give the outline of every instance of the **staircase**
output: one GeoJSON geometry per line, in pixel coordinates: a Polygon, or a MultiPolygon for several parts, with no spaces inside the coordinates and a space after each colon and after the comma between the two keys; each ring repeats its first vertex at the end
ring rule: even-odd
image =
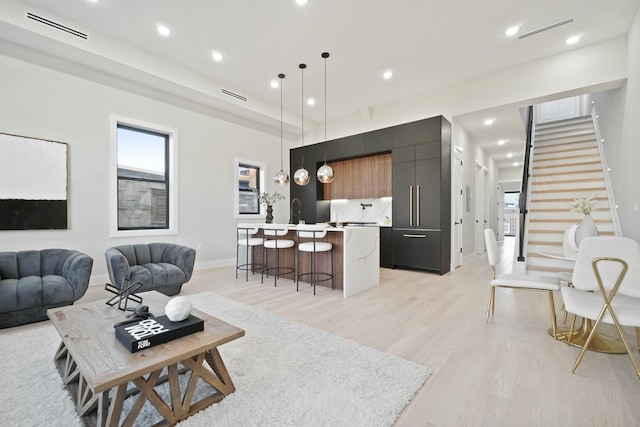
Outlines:
{"type": "Polygon", "coordinates": [[[596,223],[600,235],[615,235],[613,214],[611,209],[593,117],[590,115],[536,125],[532,156],[531,185],[529,204],[526,267],[528,271],[542,274],[572,271],[573,263],[546,256],[540,253],[563,255],[562,244],[565,230],[582,219],[582,214],[571,212],[568,206],[575,198],[596,196],[597,203],[591,215],[596,223]]]}

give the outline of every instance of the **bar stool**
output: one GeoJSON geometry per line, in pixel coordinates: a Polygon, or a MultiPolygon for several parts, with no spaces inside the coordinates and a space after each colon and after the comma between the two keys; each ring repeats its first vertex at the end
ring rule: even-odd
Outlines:
{"type": "Polygon", "coordinates": [[[263,283],[264,276],[265,274],[269,275],[269,272],[274,272],[274,286],[277,286],[277,278],[284,274],[294,273],[294,279],[295,277],[295,258],[294,261],[294,267],[280,266],[280,249],[294,248],[296,241],[288,239],[283,239],[282,237],[287,235],[291,226],[288,224],[266,224],[262,226],[264,238],[273,237],[272,239],[265,240],[263,246],[263,259],[265,263],[265,267],[262,272],[261,283],[263,283]],[[275,258],[275,267],[269,267],[268,258],[268,249],[276,249],[275,258]]]}
{"type": "Polygon", "coordinates": [[[259,224],[250,224],[242,223],[237,225],[237,242],[236,265],[236,279],[238,276],[238,270],[245,271],[246,273],[246,281],[248,281],[248,271],[251,270],[253,275],[255,269],[264,269],[265,265],[264,263],[254,263],[253,248],[257,246],[262,246],[264,241],[264,237],[251,237],[258,233],[259,229],[259,224]],[[245,248],[245,264],[240,264],[239,255],[241,246],[245,248]],[[251,248],[251,263],[249,260],[249,248],[251,248]]]}
{"type": "Polygon", "coordinates": [[[311,241],[298,243],[296,254],[298,268],[300,272],[299,256],[300,252],[307,252],[311,254],[311,270],[307,273],[298,274],[296,278],[296,288],[297,292],[300,277],[310,276],[312,288],[315,296],[316,294],[316,283],[328,280],[332,280],[332,289],[335,289],[334,274],[334,262],[333,257],[332,244],[328,242],[318,240],[324,239],[327,233],[326,225],[301,225],[296,226],[298,239],[311,239],[311,241]],[[321,272],[317,271],[317,252],[329,252],[331,260],[331,273],[321,272]]]}

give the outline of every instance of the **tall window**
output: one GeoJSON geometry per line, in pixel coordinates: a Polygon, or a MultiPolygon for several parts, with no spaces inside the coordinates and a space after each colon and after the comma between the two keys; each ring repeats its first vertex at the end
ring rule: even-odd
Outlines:
{"type": "Polygon", "coordinates": [[[234,188],[234,207],[235,218],[240,219],[246,219],[250,218],[255,219],[261,218],[265,213],[263,208],[259,202],[259,194],[265,190],[266,164],[252,160],[242,159],[234,159],[234,178],[233,182],[234,188]]]}
{"type": "Polygon", "coordinates": [[[246,164],[238,164],[238,197],[239,203],[238,208],[240,214],[260,214],[260,209],[258,198],[260,191],[260,167],[246,164]]]}
{"type": "Polygon", "coordinates": [[[169,166],[170,150],[170,138],[169,134],[134,127],[129,125],[117,124],[117,230],[169,229],[170,170],[169,166]]]}

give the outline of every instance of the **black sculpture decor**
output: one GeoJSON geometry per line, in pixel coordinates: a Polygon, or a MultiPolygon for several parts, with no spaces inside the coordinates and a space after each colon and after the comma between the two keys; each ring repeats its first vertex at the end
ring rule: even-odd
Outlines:
{"type": "Polygon", "coordinates": [[[137,303],[142,304],[143,300],[140,296],[135,293],[138,290],[144,285],[139,282],[135,282],[124,287],[121,290],[112,285],[108,283],[105,284],[105,290],[115,294],[117,294],[105,303],[110,306],[118,305],[118,309],[125,311],[127,310],[127,305],[129,300],[137,303]]]}

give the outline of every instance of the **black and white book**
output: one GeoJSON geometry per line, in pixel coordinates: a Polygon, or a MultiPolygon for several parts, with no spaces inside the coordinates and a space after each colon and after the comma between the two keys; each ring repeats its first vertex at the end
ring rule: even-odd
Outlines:
{"type": "Polygon", "coordinates": [[[132,353],[133,353],[197,332],[204,330],[204,321],[192,315],[183,321],[175,322],[170,321],[165,315],[126,324],[115,326],[115,334],[117,339],[132,353]]]}

